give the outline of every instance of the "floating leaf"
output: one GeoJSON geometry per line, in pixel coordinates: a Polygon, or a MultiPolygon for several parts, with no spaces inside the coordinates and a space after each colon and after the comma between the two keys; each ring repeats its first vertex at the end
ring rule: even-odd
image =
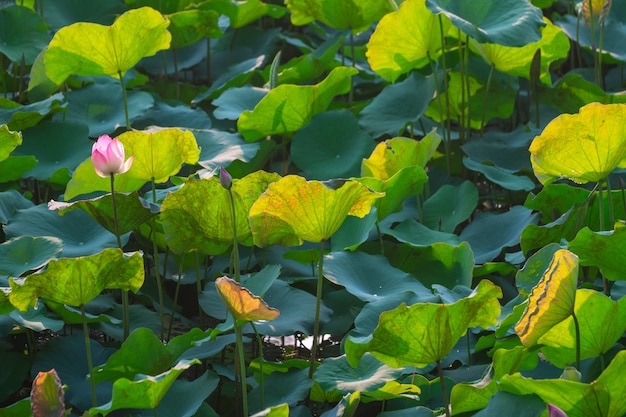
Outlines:
{"type": "Polygon", "coordinates": [[[501,289],[488,281],[483,279],[470,296],[451,304],[418,303],[408,307],[403,303],[396,309],[382,313],[378,325],[371,336],[357,339],[350,337],[346,340],[345,350],[349,363],[356,366],[365,352],[371,352],[377,359],[390,366],[395,367],[409,366],[424,367],[445,357],[470,327],[488,327],[496,324],[500,311],[500,305],[497,299],[502,297],[501,289]]]}
{"type": "Polygon", "coordinates": [[[55,35],[50,43],[45,56],[46,75],[59,86],[71,74],[87,76],[107,75],[117,77],[135,66],[142,58],[153,55],[158,51],[169,48],[171,36],[166,29],[169,23],[160,13],[150,7],[143,7],[125,12],[110,26],[104,26],[92,23],[82,22],[61,28],[55,35]]]}
{"type": "Polygon", "coordinates": [[[291,175],[282,178],[278,181],[271,184],[252,206],[249,213],[250,228],[256,245],[265,246],[277,243],[288,246],[301,245],[302,241],[319,242],[327,240],[337,231],[348,215],[363,217],[369,213],[372,205],[377,198],[382,198],[382,194],[372,192],[356,181],[348,180],[341,182],[336,189],[331,189],[327,184],[317,181],[307,181],[302,177],[291,175]]]}
{"type": "Polygon", "coordinates": [[[33,381],[30,400],[31,404],[31,409],[33,417],[61,417],[65,415],[64,390],[60,379],[54,368],[47,372],[39,372],[33,381]]]}
{"type": "MultiPolygon", "coordinates": [[[[170,177],[178,173],[184,164],[195,164],[198,160],[200,153],[195,137],[191,132],[175,128],[146,131],[128,131],[123,133],[116,138],[124,145],[126,155],[134,157],[134,161],[129,171],[115,177],[115,190],[121,192],[130,192],[138,190],[144,184],[149,181],[160,183],[168,181],[170,177]]],[[[64,198],[68,200],[78,195],[98,191],[110,191],[110,179],[98,177],[94,169],[90,156],[77,169],[68,185],[64,198]]]]}
{"type": "Polygon", "coordinates": [[[229,277],[223,276],[216,279],[215,284],[219,294],[228,310],[236,320],[247,322],[261,320],[274,320],[280,315],[279,311],[268,306],[263,299],[253,294],[246,288],[229,277]]]}
{"type": "Polygon", "coordinates": [[[368,159],[363,160],[361,168],[361,177],[372,177],[384,180],[387,180],[403,168],[411,166],[419,166],[424,168],[428,162],[434,155],[441,141],[440,137],[434,129],[429,134],[419,141],[403,137],[393,138],[379,143],[368,159]]]}
{"type": "Polygon", "coordinates": [[[509,0],[494,1],[490,0],[479,0],[469,3],[462,0],[426,0],[426,6],[435,14],[441,13],[448,17],[454,26],[458,28],[470,37],[484,43],[495,43],[508,46],[521,46],[538,41],[541,37],[540,28],[545,25],[542,18],[542,11],[527,1],[509,0]]]}
{"type": "Polygon", "coordinates": [[[408,124],[415,124],[425,112],[436,91],[435,77],[431,76],[427,78],[418,72],[414,72],[404,80],[395,84],[387,85],[359,114],[359,124],[369,133],[375,137],[379,137],[385,134],[394,136],[402,133],[408,124]]]}
{"type": "Polygon", "coordinates": [[[441,33],[447,33],[451,25],[449,20],[445,17],[441,20],[426,8],[424,0],[405,0],[400,6],[398,10],[387,14],[379,22],[367,45],[367,56],[370,67],[384,79],[393,82],[401,75],[415,68],[420,68],[427,65],[430,60],[436,60],[442,52],[441,33]]]}
{"type": "Polygon", "coordinates": [[[552,261],[539,282],[530,293],[527,306],[515,329],[523,344],[528,347],[535,345],[541,336],[557,324],[569,317],[574,311],[574,303],[578,278],[578,258],[570,251],[562,249],[554,253],[552,261]]]}
{"type": "Polygon", "coordinates": [[[1,244],[0,247],[0,275],[20,276],[24,272],[38,269],[52,259],[56,258],[62,252],[63,243],[60,239],[53,237],[34,237],[22,235],[1,244]]]}
{"type": "Polygon", "coordinates": [[[360,129],[356,119],[348,110],[324,112],[314,116],[308,124],[294,134],[290,150],[293,161],[306,174],[307,178],[322,180],[358,176],[362,159],[370,154],[375,145],[374,140],[360,129]]]}
{"type": "Polygon", "coordinates": [[[46,23],[38,13],[26,7],[15,5],[10,5],[0,8],[0,43],[0,52],[6,56],[15,63],[22,65],[22,61],[26,65],[32,65],[38,55],[47,45],[50,41],[50,37],[46,23]]]}
{"type": "Polygon", "coordinates": [[[110,289],[117,288],[137,292],[144,282],[144,268],[142,256],[138,251],[127,257],[120,249],[106,249],[95,255],[77,258],[53,260],[49,262],[47,268],[42,272],[29,275],[22,283],[17,283],[16,279],[10,278],[11,287],[10,300],[15,307],[22,311],[26,311],[28,307],[36,305],[38,297],[48,298],[60,303],[76,306],[81,306],[92,300],[106,288],[110,289]]]}
{"type": "MultiPolygon", "coordinates": [[[[168,195],[163,202],[161,209],[161,218],[168,245],[176,254],[194,250],[209,254],[220,254],[230,247],[233,241],[232,218],[228,191],[221,186],[216,177],[186,183],[184,187],[168,195]],[[212,196],[207,201],[206,196],[212,196]]],[[[243,244],[248,246],[252,245],[252,234],[248,220],[248,215],[250,208],[270,184],[280,179],[279,174],[272,174],[262,171],[258,171],[240,179],[234,179],[232,189],[237,222],[237,240],[243,244]]]]}
{"type": "Polygon", "coordinates": [[[248,142],[253,142],[270,135],[293,133],[308,123],[315,114],[325,111],[335,96],[347,93],[351,87],[350,77],[358,73],[356,69],[349,67],[339,67],[332,70],[326,78],[316,85],[308,86],[289,85],[285,84],[272,89],[255,107],[252,111],[244,111],[239,118],[237,126],[238,130],[248,142]]]}
{"type": "Polygon", "coordinates": [[[626,104],[609,104],[591,103],[581,108],[579,114],[562,114],[550,122],[539,136],[535,137],[530,147],[531,161],[536,177],[544,184],[563,177],[579,183],[596,182],[602,181],[616,168],[626,168],[626,127],[622,122],[626,116],[626,104]]]}

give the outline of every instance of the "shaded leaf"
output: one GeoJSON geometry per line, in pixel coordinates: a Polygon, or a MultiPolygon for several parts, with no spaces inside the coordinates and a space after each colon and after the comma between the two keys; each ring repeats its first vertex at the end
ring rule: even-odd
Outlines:
{"type": "Polygon", "coordinates": [[[11,5],[0,8],[0,52],[6,56],[15,63],[21,65],[22,61],[27,65],[32,65],[39,53],[47,46],[50,41],[50,37],[46,23],[38,13],[26,7],[15,5],[11,5]]]}
{"type": "Polygon", "coordinates": [[[63,244],[60,239],[53,237],[34,237],[22,235],[1,244],[0,247],[0,275],[8,275],[16,277],[27,271],[38,269],[43,266],[49,261],[57,257],[62,251],[63,244]]]}
{"type": "Polygon", "coordinates": [[[422,206],[422,218],[423,224],[431,229],[446,232],[453,233],[456,227],[470,217],[478,203],[478,191],[475,185],[469,181],[465,181],[458,186],[444,185],[441,187],[425,201],[422,206]]]}

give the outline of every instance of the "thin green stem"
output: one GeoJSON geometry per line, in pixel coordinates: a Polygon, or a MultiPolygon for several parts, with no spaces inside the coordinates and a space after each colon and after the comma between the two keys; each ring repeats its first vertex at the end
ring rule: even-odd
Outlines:
{"type": "Polygon", "coordinates": [[[380,254],[384,256],[384,244],[382,235],[379,222],[378,219],[375,224],[378,236],[379,243],[380,247],[380,254]]]}
{"type": "Polygon", "coordinates": [[[470,334],[469,330],[466,334],[466,341],[467,355],[467,359],[468,363],[467,364],[468,366],[472,366],[471,347],[470,338],[470,334]]]}
{"type": "Polygon", "coordinates": [[[495,66],[493,65],[492,65],[489,73],[485,89],[485,97],[483,103],[482,115],[481,120],[481,124],[480,137],[482,138],[483,135],[486,122],[486,118],[487,106],[490,89],[493,74],[495,66]]]}
{"type": "Polygon", "coordinates": [[[437,363],[438,375],[439,373],[441,391],[445,409],[446,417],[451,417],[450,408],[449,398],[443,373],[442,365],[440,360],[439,360],[435,363],[437,363]]]}
{"type": "Polygon", "coordinates": [[[242,329],[235,321],[236,347],[238,355],[240,387],[241,391],[241,398],[243,410],[243,417],[248,417],[247,390],[246,374],[245,361],[245,357],[243,349],[243,338],[242,329]]]}
{"type": "Polygon", "coordinates": [[[126,129],[130,131],[130,123],[129,118],[128,105],[127,94],[125,84],[123,78],[122,72],[118,70],[118,75],[119,77],[123,95],[123,99],[125,115],[126,129]]]}
{"type": "Polygon", "coordinates": [[[606,182],[607,192],[607,198],[609,217],[609,230],[613,230],[615,222],[614,213],[614,208],[612,194],[612,189],[610,181],[611,180],[607,177],[605,181],[606,182]]]}
{"type": "Polygon", "coordinates": [[[398,4],[393,0],[388,0],[389,3],[392,9],[395,11],[399,9],[398,4]]]}
{"type": "MultiPolygon", "coordinates": [[[[157,238],[156,217],[154,215],[151,220],[151,233],[152,241],[155,276],[157,288],[159,303],[160,331],[160,339],[163,340],[164,334],[165,319],[164,318],[164,298],[159,265],[158,256],[159,252],[158,247],[157,238]]],[[[152,197],[153,203],[157,203],[156,187],[154,178],[152,178],[152,197]]]]}
{"type": "Polygon", "coordinates": [[[204,329],[204,325],[203,312],[200,303],[200,297],[202,290],[200,263],[199,256],[197,251],[194,252],[195,258],[195,263],[196,281],[197,299],[197,303],[199,318],[199,324],[201,329],[204,329]]]}
{"type": "Polygon", "coordinates": [[[576,350],[576,367],[579,372],[581,368],[582,367],[580,367],[581,355],[581,344],[580,329],[578,320],[576,315],[572,310],[572,316],[574,323],[575,328],[576,350]]]}
{"type": "Polygon", "coordinates": [[[603,185],[601,180],[599,183],[599,190],[598,188],[599,196],[599,223],[600,231],[604,231],[604,211],[603,190],[603,185]]]}
{"type": "Polygon", "coordinates": [[[231,211],[231,215],[233,235],[233,261],[234,273],[236,282],[240,283],[240,274],[239,255],[237,235],[237,231],[236,214],[234,198],[232,191],[232,189],[228,189],[231,211]]]}
{"type": "Polygon", "coordinates": [[[319,319],[320,315],[323,281],[323,269],[324,247],[324,239],[320,243],[320,254],[318,266],[318,271],[316,295],[316,307],[314,321],[313,339],[308,377],[312,379],[313,374],[315,367],[318,346],[319,330],[319,319]]]}
{"type": "MultiPolygon", "coordinates": [[[[123,340],[127,339],[130,332],[129,296],[127,289],[121,289],[122,302],[123,336],[123,340]]],[[[119,224],[115,193],[114,180],[115,176],[111,173],[110,180],[112,203],[114,222],[114,229],[117,242],[119,249],[123,252],[119,228],[119,224]]]]}
{"type": "Polygon", "coordinates": [[[82,319],[83,329],[86,351],[88,365],[89,371],[89,379],[91,388],[91,392],[93,408],[97,406],[97,400],[95,384],[93,372],[93,363],[92,354],[86,315],[83,303],[80,306],[82,319]]]}
{"type": "Polygon", "coordinates": [[[261,409],[265,409],[264,394],[265,390],[264,389],[264,381],[263,364],[264,360],[263,351],[263,345],[262,341],[261,336],[258,332],[253,322],[250,323],[255,333],[258,345],[259,351],[259,365],[260,379],[259,383],[260,389],[260,395],[261,409]]]}
{"type": "MultiPolygon", "coordinates": [[[[433,61],[430,57],[430,53],[427,53],[429,60],[435,83],[436,88],[437,100],[438,107],[443,140],[444,144],[444,150],[446,158],[446,167],[448,175],[452,174],[451,173],[450,160],[449,137],[449,129],[445,129],[445,125],[443,111],[442,98],[441,100],[442,93],[439,89],[439,82],[436,68],[433,61]]],[[[446,89],[445,93],[446,97],[446,103],[448,106],[448,92],[446,89]]],[[[449,107],[446,114],[446,119],[449,123],[449,107]]],[[[443,59],[445,66],[445,58],[441,58],[443,59]]],[[[444,78],[445,76],[445,72],[444,70],[444,78]]]]}
{"type": "Polygon", "coordinates": [[[168,330],[167,337],[168,342],[171,337],[171,333],[172,331],[175,313],[178,299],[180,288],[180,282],[183,274],[184,258],[184,253],[180,259],[179,269],[173,302],[171,317],[168,330]]]}

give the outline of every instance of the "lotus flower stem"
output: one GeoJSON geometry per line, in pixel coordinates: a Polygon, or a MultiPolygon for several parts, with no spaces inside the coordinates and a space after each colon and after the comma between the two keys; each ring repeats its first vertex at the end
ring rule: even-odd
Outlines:
{"type": "Polygon", "coordinates": [[[265,409],[264,392],[265,392],[264,387],[264,381],[263,364],[264,360],[263,351],[263,343],[261,337],[256,328],[253,322],[250,323],[255,333],[259,349],[260,354],[259,359],[259,367],[260,377],[259,381],[260,389],[260,397],[261,409],[265,409]]]}
{"type": "Polygon", "coordinates": [[[606,182],[607,194],[608,209],[609,215],[609,229],[613,231],[615,221],[614,216],[614,210],[612,194],[612,189],[610,181],[611,180],[607,177],[605,181],[606,182]]]}
{"type": "Polygon", "coordinates": [[[183,273],[184,257],[184,253],[182,254],[179,266],[179,271],[176,284],[174,297],[172,309],[171,317],[168,329],[167,338],[168,342],[170,340],[176,308],[179,294],[181,277],[182,277],[183,273]]]}
{"type": "Polygon", "coordinates": [[[495,66],[491,65],[490,71],[488,77],[485,89],[485,98],[483,102],[482,116],[481,121],[481,125],[480,136],[482,139],[483,135],[486,122],[485,120],[486,118],[487,106],[490,89],[493,74],[495,66]]]}
{"type": "MultiPolygon", "coordinates": [[[[159,303],[160,331],[160,339],[163,340],[164,334],[164,298],[159,265],[158,256],[157,231],[156,226],[156,217],[153,216],[151,220],[151,233],[153,249],[153,256],[155,268],[155,274],[159,303]]],[[[152,178],[152,197],[153,203],[157,203],[156,187],[154,178],[152,178]]]]}
{"type": "Polygon", "coordinates": [[[198,297],[198,304],[199,324],[201,329],[204,329],[204,322],[202,309],[200,305],[200,295],[202,291],[201,273],[200,268],[200,262],[197,250],[194,252],[195,256],[196,282],[196,286],[198,297]]]}
{"type": "Polygon", "coordinates": [[[121,86],[123,95],[123,99],[125,115],[126,130],[130,130],[129,114],[128,109],[128,105],[127,94],[125,84],[123,78],[122,72],[120,71],[119,70],[118,74],[120,81],[121,86]]]}
{"type": "MultiPolygon", "coordinates": [[[[123,340],[126,340],[130,332],[130,324],[129,303],[128,290],[123,289],[121,290],[122,298],[122,306],[123,336],[123,340]]],[[[114,221],[115,233],[116,238],[119,249],[123,252],[123,249],[120,236],[118,216],[115,196],[114,179],[115,174],[111,172],[110,179],[111,189],[112,205],[114,221]]]]}
{"type": "Polygon", "coordinates": [[[236,339],[236,347],[238,359],[239,375],[240,383],[241,399],[243,411],[243,416],[248,417],[247,390],[246,374],[245,359],[245,355],[243,349],[243,334],[241,326],[238,325],[236,319],[234,324],[236,339]]]}
{"type": "Polygon", "coordinates": [[[320,256],[318,266],[318,274],[316,294],[316,306],[314,322],[313,339],[308,377],[312,379],[313,374],[315,367],[318,346],[319,330],[319,320],[320,314],[322,293],[323,281],[323,269],[324,247],[324,239],[320,243],[320,256]]]}
{"type": "Polygon", "coordinates": [[[580,346],[581,348],[581,343],[580,330],[579,323],[576,315],[572,310],[572,316],[574,323],[575,328],[576,348],[576,367],[580,372],[581,351],[580,346]]]}
{"type": "Polygon", "coordinates": [[[85,310],[83,304],[80,305],[82,319],[83,329],[86,351],[88,365],[89,371],[89,378],[91,390],[92,401],[93,407],[97,407],[97,400],[93,370],[93,363],[91,347],[87,322],[85,310]]]}
{"type": "Polygon", "coordinates": [[[451,417],[449,397],[448,394],[443,373],[442,365],[440,360],[437,360],[436,365],[437,363],[438,375],[439,373],[441,391],[445,409],[446,417],[451,417]]]}

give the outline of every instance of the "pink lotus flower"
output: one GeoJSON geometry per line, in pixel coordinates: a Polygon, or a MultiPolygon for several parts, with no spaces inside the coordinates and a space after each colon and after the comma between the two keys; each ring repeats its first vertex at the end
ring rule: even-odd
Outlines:
{"type": "Polygon", "coordinates": [[[133,155],[124,162],[125,153],[123,144],[117,139],[113,139],[106,134],[99,137],[92,147],[92,162],[96,172],[100,177],[107,178],[113,175],[126,173],[129,170],[134,160],[133,155]]]}

